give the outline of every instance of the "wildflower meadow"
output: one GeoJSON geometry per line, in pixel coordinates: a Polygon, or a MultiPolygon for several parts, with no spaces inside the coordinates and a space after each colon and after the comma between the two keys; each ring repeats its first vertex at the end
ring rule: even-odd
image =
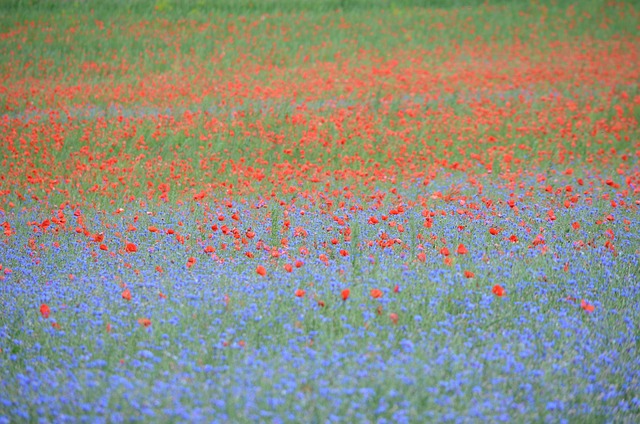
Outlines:
{"type": "Polygon", "coordinates": [[[149,422],[275,423],[582,422],[640,423],[640,4],[631,0],[529,0],[525,1],[363,0],[4,0],[0,10],[0,423],[149,422]]]}

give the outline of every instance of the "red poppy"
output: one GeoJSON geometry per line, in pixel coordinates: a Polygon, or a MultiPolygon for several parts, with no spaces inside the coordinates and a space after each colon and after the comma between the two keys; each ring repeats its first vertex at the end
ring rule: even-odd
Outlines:
{"type": "Polygon", "coordinates": [[[121,294],[122,298],[128,301],[130,301],[132,298],[131,293],[129,289],[125,289],[121,294]]]}
{"type": "Polygon", "coordinates": [[[302,289],[297,289],[295,292],[295,296],[298,297],[304,297],[306,291],[302,289]]]}
{"type": "Polygon", "coordinates": [[[150,319],[146,318],[139,318],[138,321],[139,324],[145,327],[148,327],[152,325],[152,323],[150,319]]]}
{"type": "Polygon", "coordinates": [[[291,264],[289,263],[285,264],[284,267],[285,271],[290,272],[292,272],[293,268],[291,264]]]}
{"type": "Polygon", "coordinates": [[[341,297],[343,301],[345,301],[349,298],[350,294],[350,289],[346,288],[341,291],[341,297]]]}
{"type": "Polygon", "coordinates": [[[108,247],[104,244],[100,244],[99,248],[101,249],[99,250],[108,251],[108,247]]]}
{"type": "Polygon", "coordinates": [[[126,252],[132,253],[133,252],[137,252],[138,248],[137,248],[136,244],[132,243],[127,243],[125,247],[126,252]]]}
{"type": "Polygon", "coordinates": [[[499,297],[501,297],[505,295],[506,294],[505,290],[502,286],[495,284],[492,289],[492,293],[499,297]]]}
{"type": "Polygon", "coordinates": [[[380,298],[384,295],[380,289],[372,289],[370,292],[371,297],[375,299],[380,298]]]}
{"type": "Polygon", "coordinates": [[[395,293],[399,293],[400,289],[398,284],[397,283],[394,287],[393,292],[395,293]]]}
{"type": "Polygon", "coordinates": [[[594,311],[595,310],[595,306],[591,304],[587,303],[584,299],[582,300],[581,301],[581,308],[585,310],[586,312],[590,313],[594,311]]]}
{"type": "Polygon", "coordinates": [[[257,274],[262,275],[260,276],[265,276],[267,273],[265,267],[261,265],[258,265],[256,269],[257,274]]]}
{"type": "Polygon", "coordinates": [[[349,254],[347,250],[343,249],[340,250],[340,255],[344,257],[348,256],[349,254]]]}
{"type": "Polygon", "coordinates": [[[466,270],[464,272],[464,276],[467,278],[471,278],[475,277],[475,274],[473,272],[466,270]]]}
{"type": "Polygon", "coordinates": [[[395,313],[391,313],[390,312],[389,317],[394,325],[397,325],[398,321],[398,315],[395,313]]]}
{"type": "Polygon", "coordinates": [[[447,247],[446,246],[440,249],[440,253],[445,256],[449,256],[450,254],[450,253],[447,247]]]}
{"type": "Polygon", "coordinates": [[[417,259],[421,262],[425,262],[426,260],[426,254],[423,252],[419,252],[417,255],[417,259]]]}
{"type": "Polygon", "coordinates": [[[186,267],[191,268],[196,262],[196,258],[194,257],[189,257],[187,261],[186,267]]]}
{"type": "Polygon", "coordinates": [[[457,248],[457,253],[461,255],[468,253],[468,251],[464,245],[462,244],[460,244],[457,248]]]}
{"type": "Polygon", "coordinates": [[[157,227],[153,226],[149,226],[148,229],[149,232],[155,233],[159,231],[157,227]]]}
{"type": "Polygon", "coordinates": [[[49,317],[50,313],[50,309],[48,305],[43,303],[40,307],[40,312],[43,318],[47,319],[49,317]]]}

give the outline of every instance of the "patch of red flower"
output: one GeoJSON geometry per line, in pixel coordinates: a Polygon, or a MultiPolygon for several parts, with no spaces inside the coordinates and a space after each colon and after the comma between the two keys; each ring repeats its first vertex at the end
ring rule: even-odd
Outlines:
{"type": "Polygon", "coordinates": [[[129,301],[133,298],[132,297],[131,293],[129,289],[125,289],[121,294],[122,298],[128,301],[129,301]]]}
{"type": "Polygon", "coordinates": [[[505,289],[502,286],[495,284],[492,289],[492,293],[499,297],[503,297],[506,293],[505,289]]]}
{"type": "Polygon", "coordinates": [[[580,305],[582,309],[589,313],[593,312],[595,310],[595,306],[587,302],[583,299],[582,299],[580,305]]]}
{"type": "Polygon", "coordinates": [[[341,291],[341,297],[343,301],[345,301],[349,298],[350,294],[350,289],[346,288],[341,291]]]}
{"type": "Polygon", "coordinates": [[[48,305],[43,303],[40,307],[40,312],[43,318],[47,319],[50,315],[50,309],[48,305]]]}
{"type": "Polygon", "coordinates": [[[141,326],[148,327],[152,325],[152,323],[150,319],[146,318],[140,318],[139,317],[138,322],[141,326]]]}

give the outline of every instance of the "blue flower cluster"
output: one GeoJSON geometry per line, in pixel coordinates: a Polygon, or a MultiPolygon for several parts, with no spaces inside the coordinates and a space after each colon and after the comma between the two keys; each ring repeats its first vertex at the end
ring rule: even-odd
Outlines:
{"type": "Polygon", "coordinates": [[[323,214],[312,196],[283,205],[267,199],[262,207],[234,204],[214,210],[196,204],[174,209],[167,205],[154,210],[127,210],[110,216],[94,210],[63,209],[70,229],[81,214],[91,236],[67,229],[33,231],[33,223],[46,219],[45,211],[33,204],[22,213],[1,216],[18,232],[0,242],[0,423],[21,422],[380,422],[574,422],[582,418],[598,421],[633,421],[640,418],[640,278],[637,204],[614,208],[595,195],[592,204],[561,205],[562,195],[539,188],[533,175],[522,180],[532,193],[524,194],[485,181],[484,195],[461,181],[454,197],[431,195],[448,191],[451,182],[433,182],[427,193],[418,183],[378,203],[365,197],[351,199],[346,206],[323,214]],[[92,237],[103,231],[106,251],[92,237]],[[134,243],[138,251],[126,252],[125,243],[134,243]],[[255,272],[258,264],[267,270],[264,276],[255,272]],[[457,253],[462,243],[467,253],[457,253]]]}

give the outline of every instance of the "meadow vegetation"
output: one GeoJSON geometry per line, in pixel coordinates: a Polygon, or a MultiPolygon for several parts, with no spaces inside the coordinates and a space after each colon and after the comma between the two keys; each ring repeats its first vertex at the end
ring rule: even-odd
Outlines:
{"type": "Polygon", "coordinates": [[[228,422],[575,422],[634,422],[640,420],[640,243],[638,213],[640,194],[640,9],[635,1],[494,1],[344,0],[186,1],[8,0],[0,6],[0,423],[81,421],[228,422]]]}

